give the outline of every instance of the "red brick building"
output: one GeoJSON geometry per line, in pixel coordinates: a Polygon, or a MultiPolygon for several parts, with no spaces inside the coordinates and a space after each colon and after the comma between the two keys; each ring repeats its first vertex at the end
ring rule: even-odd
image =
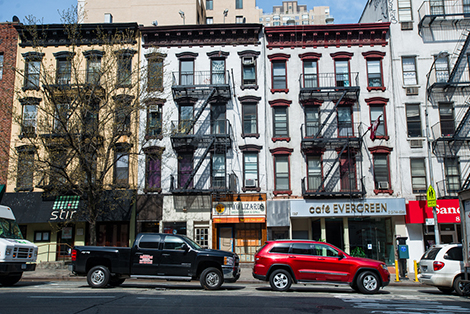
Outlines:
{"type": "Polygon", "coordinates": [[[11,113],[14,95],[15,70],[17,49],[18,34],[14,26],[16,23],[0,23],[0,184],[7,184],[7,179],[9,154],[11,131],[12,117],[11,113]]]}

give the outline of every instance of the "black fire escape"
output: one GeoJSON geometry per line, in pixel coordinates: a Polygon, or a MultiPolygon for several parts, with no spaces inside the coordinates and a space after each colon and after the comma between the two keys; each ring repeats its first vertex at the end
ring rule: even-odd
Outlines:
{"type": "Polygon", "coordinates": [[[225,106],[231,98],[230,79],[228,71],[215,75],[208,71],[196,71],[198,72],[185,73],[177,72],[173,73],[173,83],[172,88],[173,98],[179,109],[183,105],[193,104],[194,115],[190,118],[180,116],[178,121],[171,121],[171,141],[173,149],[177,154],[184,153],[193,153],[193,160],[197,160],[193,167],[188,179],[180,185],[180,180],[176,180],[175,176],[171,175],[170,191],[175,194],[220,194],[229,193],[235,186],[233,175],[227,175],[226,167],[224,174],[215,174],[210,171],[210,188],[205,180],[201,177],[202,184],[194,182],[200,169],[205,164],[211,167],[211,163],[207,157],[211,154],[226,154],[232,144],[232,128],[228,119],[213,119],[212,113],[208,108],[215,104],[225,106]]]}
{"type": "MultiPolygon", "coordinates": [[[[434,75],[435,69],[429,75],[437,80],[428,87],[428,98],[434,108],[443,104],[449,104],[455,108],[453,119],[446,120],[441,116],[440,121],[431,127],[433,138],[432,149],[437,158],[445,160],[451,158],[457,158],[466,154],[468,160],[468,156],[470,141],[470,82],[468,70],[468,55],[470,52],[470,38],[468,29],[462,32],[463,39],[457,44],[454,54],[456,60],[447,80],[434,75]]],[[[466,189],[470,188],[470,163],[466,162],[460,168],[460,187],[457,182],[452,182],[445,173],[445,180],[437,183],[438,197],[448,197],[455,196],[460,189],[466,189]]]]}
{"type": "Polygon", "coordinates": [[[299,100],[306,109],[309,104],[321,103],[317,122],[308,122],[300,127],[302,136],[301,147],[304,155],[314,154],[316,155],[323,154],[321,178],[317,177],[314,184],[310,184],[309,177],[302,179],[302,193],[304,197],[359,198],[366,195],[362,174],[362,159],[361,155],[362,139],[358,129],[359,123],[352,123],[353,109],[357,105],[360,89],[358,79],[358,73],[348,73],[346,79],[344,74],[321,73],[317,75],[300,75],[300,89],[299,100]],[[345,104],[351,109],[351,118],[348,122],[338,118],[338,108],[345,104]]]}

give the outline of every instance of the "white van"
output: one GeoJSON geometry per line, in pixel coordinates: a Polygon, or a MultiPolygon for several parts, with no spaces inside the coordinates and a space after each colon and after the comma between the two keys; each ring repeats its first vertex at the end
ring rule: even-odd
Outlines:
{"type": "Polygon", "coordinates": [[[37,246],[27,240],[24,239],[12,211],[9,207],[0,205],[0,284],[4,286],[11,286],[18,282],[21,278],[24,271],[34,271],[36,267],[35,263],[37,258],[38,250],[37,246]]]}

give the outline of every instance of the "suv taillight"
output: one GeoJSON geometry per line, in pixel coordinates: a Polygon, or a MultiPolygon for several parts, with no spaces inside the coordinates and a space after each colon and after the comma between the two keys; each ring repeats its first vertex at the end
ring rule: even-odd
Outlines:
{"type": "Polygon", "coordinates": [[[433,267],[434,271],[437,271],[443,268],[446,265],[442,262],[438,261],[434,261],[433,263],[433,267]]]}
{"type": "Polygon", "coordinates": [[[77,253],[77,252],[74,248],[71,253],[71,259],[72,261],[76,261],[77,253]]]}

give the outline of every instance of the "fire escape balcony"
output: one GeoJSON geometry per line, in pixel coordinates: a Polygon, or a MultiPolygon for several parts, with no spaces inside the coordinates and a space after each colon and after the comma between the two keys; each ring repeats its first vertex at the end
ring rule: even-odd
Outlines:
{"type": "Polygon", "coordinates": [[[302,194],[304,198],[313,198],[317,197],[328,198],[363,198],[366,194],[363,178],[350,177],[348,182],[346,182],[335,175],[330,175],[330,178],[315,178],[311,177],[303,178],[301,183],[302,185],[302,194]]]}
{"type": "Polygon", "coordinates": [[[335,121],[330,123],[325,123],[321,125],[318,123],[309,123],[301,126],[301,146],[303,151],[307,151],[311,149],[330,148],[342,147],[346,144],[348,148],[360,149],[362,142],[359,129],[360,123],[339,123],[335,121]]]}
{"type": "Polygon", "coordinates": [[[215,94],[211,97],[222,97],[231,98],[230,79],[229,71],[227,71],[216,73],[209,71],[195,71],[189,72],[179,71],[172,73],[173,80],[172,81],[172,87],[173,97],[175,101],[184,98],[193,98],[200,99],[205,97],[213,90],[215,90],[215,94]]]}
{"type": "Polygon", "coordinates": [[[420,32],[424,28],[432,27],[435,24],[441,26],[445,24],[456,24],[464,20],[470,22],[470,3],[464,0],[426,0],[428,1],[423,1],[418,10],[419,20],[418,28],[420,32]]]}
{"type": "Polygon", "coordinates": [[[352,72],[350,73],[331,73],[309,74],[301,74],[299,80],[300,88],[299,101],[303,103],[316,100],[321,101],[335,101],[340,99],[353,101],[357,101],[358,99],[360,89],[358,72],[352,72]]]}
{"type": "Polygon", "coordinates": [[[210,148],[209,145],[222,145],[227,149],[231,147],[232,139],[232,128],[229,120],[203,121],[186,120],[182,121],[177,121],[173,120],[171,123],[171,136],[170,136],[172,144],[174,150],[187,149],[194,150],[198,148],[210,148]]]}

